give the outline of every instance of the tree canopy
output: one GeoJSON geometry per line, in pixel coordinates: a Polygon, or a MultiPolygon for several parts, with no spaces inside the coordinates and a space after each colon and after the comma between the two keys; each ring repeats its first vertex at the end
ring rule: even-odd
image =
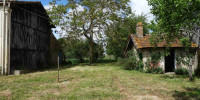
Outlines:
{"type": "Polygon", "coordinates": [[[199,36],[199,32],[198,31],[200,23],[200,0],[148,0],[150,6],[152,6],[151,12],[155,15],[157,23],[161,27],[159,31],[161,31],[156,33],[157,34],[164,34],[169,38],[165,38],[168,40],[170,39],[172,40],[180,34],[188,36],[190,39],[191,41],[195,36],[199,36]]]}
{"type": "MultiPolygon", "coordinates": [[[[176,39],[174,38],[179,38],[184,46],[191,47],[191,42],[195,42],[195,43],[199,44],[199,39],[200,31],[199,33],[200,27],[199,28],[200,22],[200,0],[148,0],[150,6],[152,6],[151,12],[156,16],[156,20],[159,27],[159,30],[154,31],[154,35],[160,35],[164,36],[163,39],[167,40],[168,42],[172,42],[176,39]]],[[[191,48],[186,48],[186,55],[188,59],[189,71],[190,80],[192,80],[192,63],[194,62],[192,58],[196,54],[195,49],[191,48]]]]}
{"type": "Polygon", "coordinates": [[[53,21],[53,23],[61,27],[62,30],[66,31],[67,35],[73,36],[76,37],[83,37],[88,40],[87,41],[89,46],[90,54],[90,63],[93,63],[95,59],[94,58],[94,45],[96,41],[98,41],[102,40],[104,34],[104,30],[106,26],[115,21],[116,17],[121,16],[121,17],[126,16],[129,12],[130,14],[131,10],[129,6],[129,0],[68,0],[68,2],[66,5],[58,3],[63,0],[52,0],[54,1],[49,4],[52,6],[50,10],[49,8],[49,13],[50,17],[53,21]]]}
{"type": "MultiPolygon", "coordinates": [[[[74,38],[66,37],[58,39],[60,46],[61,44],[62,49],[64,52],[65,57],[68,59],[77,59],[81,62],[83,62],[85,57],[86,58],[87,58],[89,53],[89,47],[86,40],[74,38]]],[[[103,57],[104,56],[103,52],[104,53],[103,45],[99,43],[95,43],[94,48],[95,46],[95,50],[94,54],[95,58],[96,59],[100,57],[103,57]]]]}
{"type": "Polygon", "coordinates": [[[143,14],[139,15],[135,15],[133,12],[132,14],[124,18],[118,18],[118,21],[114,23],[109,25],[107,28],[106,33],[107,39],[107,43],[106,50],[107,54],[112,55],[113,55],[117,58],[118,57],[124,57],[124,50],[126,46],[128,41],[127,39],[130,34],[136,34],[136,26],[138,22],[142,22],[144,26],[144,33],[147,34],[149,33],[148,22],[147,24],[147,19],[146,15],[143,14]]]}

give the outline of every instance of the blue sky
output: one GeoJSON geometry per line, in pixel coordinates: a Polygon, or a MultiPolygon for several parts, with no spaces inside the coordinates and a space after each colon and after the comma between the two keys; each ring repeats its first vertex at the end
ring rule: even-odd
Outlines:
{"type": "Polygon", "coordinates": [[[22,1],[42,1],[40,2],[44,5],[43,6],[49,5],[49,2],[53,0],[19,0],[22,1]]]}
{"type": "MultiPolygon", "coordinates": [[[[52,1],[53,0],[18,0],[21,1],[39,1],[44,5],[42,6],[46,6],[50,4],[48,3],[52,1]]],[[[61,3],[67,2],[67,0],[62,0],[61,3]]]]}
{"type": "MultiPolygon", "coordinates": [[[[150,15],[150,11],[151,7],[148,5],[148,1],[146,0],[130,0],[130,6],[135,13],[136,14],[141,14],[142,13],[147,14],[148,18],[147,18],[149,21],[150,23],[150,19],[151,21],[154,17],[151,13],[150,15]]],[[[42,6],[48,6],[49,4],[49,2],[53,1],[51,0],[19,0],[22,1],[42,1],[40,2],[44,5],[42,6]]],[[[69,0],[61,0],[61,3],[64,3],[65,1],[65,3],[69,0]]],[[[57,37],[55,38],[59,38],[59,35],[57,34],[53,34],[57,37]]]]}

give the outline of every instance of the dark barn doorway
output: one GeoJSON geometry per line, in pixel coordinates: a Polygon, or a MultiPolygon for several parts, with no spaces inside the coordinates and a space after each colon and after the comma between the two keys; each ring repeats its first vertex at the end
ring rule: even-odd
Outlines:
{"type": "Polygon", "coordinates": [[[171,49],[170,51],[170,55],[166,56],[165,57],[165,72],[174,72],[175,66],[175,54],[174,49],[171,49]]]}

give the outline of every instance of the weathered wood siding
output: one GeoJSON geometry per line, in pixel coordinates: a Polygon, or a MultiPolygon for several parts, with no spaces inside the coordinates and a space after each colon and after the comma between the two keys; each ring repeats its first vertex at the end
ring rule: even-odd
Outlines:
{"type": "Polygon", "coordinates": [[[60,61],[61,64],[62,62],[61,63],[62,59],[62,51],[60,46],[57,40],[53,34],[53,32],[50,36],[50,53],[49,60],[51,61],[49,61],[51,65],[57,65],[57,59],[59,55],[60,61]]]}
{"type": "Polygon", "coordinates": [[[11,70],[16,69],[20,67],[23,68],[28,69],[32,69],[39,68],[48,64],[48,52],[49,54],[50,37],[51,29],[48,18],[43,18],[46,16],[45,9],[41,5],[37,3],[25,4],[15,3],[17,4],[12,4],[11,8],[12,10],[11,23],[11,30],[12,28],[11,37],[11,64],[11,70]]]}

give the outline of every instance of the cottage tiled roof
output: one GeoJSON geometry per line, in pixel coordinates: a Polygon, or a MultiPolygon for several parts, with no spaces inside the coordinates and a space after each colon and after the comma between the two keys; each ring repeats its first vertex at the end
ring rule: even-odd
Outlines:
{"type": "MultiPolygon", "coordinates": [[[[168,45],[164,39],[162,42],[158,42],[156,45],[155,47],[155,45],[151,45],[150,39],[151,35],[147,35],[142,38],[140,38],[135,35],[131,34],[130,37],[135,45],[137,49],[144,48],[160,47],[167,47],[168,45]]],[[[179,39],[175,39],[175,41],[169,46],[172,47],[183,47],[185,46],[181,45],[181,41],[179,39]]],[[[191,47],[198,47],[198,45],[193,43],[192,43],[191,47]]]]}

